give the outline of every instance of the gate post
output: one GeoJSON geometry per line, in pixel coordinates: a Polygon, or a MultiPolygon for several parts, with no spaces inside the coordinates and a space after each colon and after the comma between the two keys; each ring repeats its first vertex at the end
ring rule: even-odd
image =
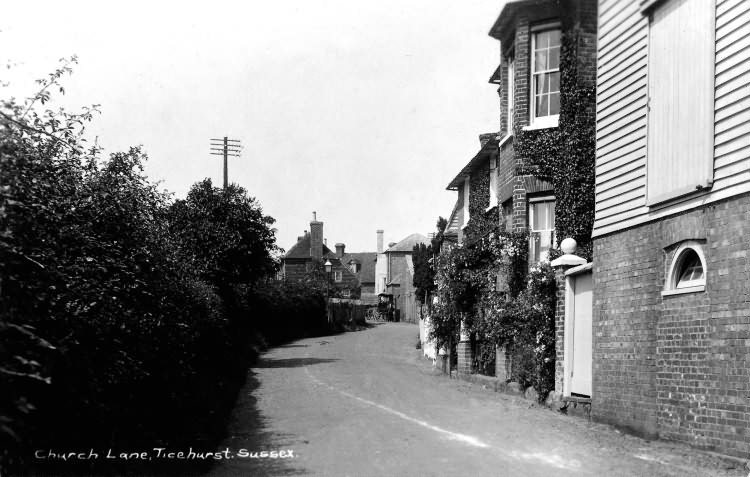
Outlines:
{"type": "Polygon", "coordinates": [[[473,352],[470,341],[470,337],[465,325],[465,315],[463,312],[460,327],[460,340],[457,346],[457,371],[459,375],[471,375],[473,358],[473,352]]]}
{"type": "Polygon", "coordinates": [[[563,396],[563,391],[565,371],[565,341],[564,336],[567,299],[568,299],[567,286],[566,271],[574,267],[588,263],[585,258],[574,255],[577,248],[577,242],[571,238],[566,238],[561,243],[561,248],[563,255],[552,261],[551,265],[555,272],[557,288],[557,305],[555,315],[555,344],[556,348],[555,375],[555,395],[558,399],[563,396]]]}

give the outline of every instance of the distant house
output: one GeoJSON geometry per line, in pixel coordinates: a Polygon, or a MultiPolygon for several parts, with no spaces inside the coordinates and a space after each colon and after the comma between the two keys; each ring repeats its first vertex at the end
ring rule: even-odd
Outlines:
{"type": "Polygon", "coordinates": [[[374,252],[345,253],[345,243],[338,243],[335,245],[336,251],[336,256],[343,266],[347,267],[349,271],[357,278],[361,292],[359,297],[363,300],[371,304],[377,303],[375,296],[375,277],[376,265],[378,254],[374,252]]]}
{"type": "MultiPolygon", "coordinates": [[[[360,298],[360,281],[357,272],[352,272],[351,265],[344,259],[333,252],[327,247],[323,234],[323,222],[317,220],[314,212],[313,219],[310,223],[310,231],[305,231],[304,235],[298,237],[297,241],[281,259],[281,276],[287,280],[302,281],[311,275],[316,269],[321,271],[326,261],[330,261],[332,265],[332,271],[329,278],[330,285],[339,294],[344,297],[360,298]]],[[[342,256],[344,248],[342,243],[341,246],[342,256]]]]}
{"type": "Polygon", "coordinates": [[[397,243],[391,243],[383,253],[386,271],[384,287],[386,292],[393,295],[396,309],[400,311],[400,317],[401,321],[417,323],[419,319],[415,290],[413,283],[414,271],[412,256],[414,246],[420,243],[427,245],[431,242],[426,236],[416,233],[410,235],[397,243]]]}

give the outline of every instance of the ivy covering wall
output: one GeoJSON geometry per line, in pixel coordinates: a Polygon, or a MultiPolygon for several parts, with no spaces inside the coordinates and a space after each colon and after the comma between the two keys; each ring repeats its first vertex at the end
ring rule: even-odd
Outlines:
{"type": "MultiPolygon", "coordinates": [[[[498,207],[486,210],[489,204],[489,166],[485,163],[473,171],[470,180],[470,220],[465,228],[463,245],[445,245],[434,261],[439,305],[434,309],[432,334],[439,346],[457,342],[461,322],[471,334],[475,347],[474,370],[488,374],[494,371],[494,345],[509,348],[513,363],[511,377],[523,386],[534,386],[542,400],[554,387],[556,283],[554,273],[548,263],[528,269],[529,233],[510,233],[501,229],[498,207]]],[[[579,82],[578,48],[581,32],[577,27],[569,27],[563,32],[561,54],[561,107],[559,127],[529,131],[517,127],[514,133],[515,157],[521,165],[516,171],[516,175],[533,175],[552,184],[554,189],[557,240],[572,236],[579,244],[578,254],[591,260],[591,236],[594,214],[595,88],[579,82]]],[[[550,256],[553,260],[560,252],[552,249],[550,256]]]]}
{"type": "MultiPolygon", "coordinates": [[[[592,257],[591,235],[593,227],[594,215],[595,113],[596,90],[594,86],[581,85],[578,81],[578,50],[580,30],[574,29],[563,32],[560,63],[561,75],[561,106],[559,128],[525,131],[518,127],[514,133],[514,146],[517,159],[521,159],[525,173],[534,175],[553,184],[555,199],[555,217],[556,235],[558,242],[570,236],[578,242],[577,254],[590,261],[592,257]]],[[[556,258],[560,251],[552,250],[550,258],[556,258]]]]}

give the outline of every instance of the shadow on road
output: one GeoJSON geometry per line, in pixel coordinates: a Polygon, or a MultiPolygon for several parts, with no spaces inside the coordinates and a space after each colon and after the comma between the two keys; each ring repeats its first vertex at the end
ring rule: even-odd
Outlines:
{"type": "Polygon", "coordinates": [[[290,358],[286,359],[260,359],[258,363],[253,368],[291,368],[302,367],[310,365],[329,363],[339,361],[335,359],[305,358],[290,358]]]}
{"type": "MultiPolygon", "coordinates": [[[[310,473],[304,469],[294,466],[294,459],[273,458],[260,456],[261,452],[277,452],[289,448],[290,436],[271,431],[268,427],[266,418],[258,410],[255,392],[259,386],[259,382],[254,373],[250,372],[245,386],[242,390],[238,399],[227,431],[227,435],[219,449],[222,450],[228,448],[236,457],[232,459],[215,462],[210,471],[200,474],[202,477],[247,476],[287,476],[306,475],[310,473]]],[[[257,367],[263,367],[263,361],[274,361],[272,360],[261,360],[257,367]]]]}

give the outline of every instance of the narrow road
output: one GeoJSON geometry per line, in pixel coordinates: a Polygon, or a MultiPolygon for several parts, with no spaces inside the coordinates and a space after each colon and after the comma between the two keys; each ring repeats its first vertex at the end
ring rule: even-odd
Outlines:
{"type": "Polygon", "coordinates": [[[245,448],[247,456],[217,462],[209,476],[306,475],[337,476],[675,476],[736,476],[748,474],[738,468],[730,468],[723,462],[679,445],[647,441],[620,433],[611,428],[529,405],[528,401],[498,394],[438,374],[427,360],[421,359],[415,349],[417,326],[390,322],[367,330],[334,336],[302,340],[270,351],[261,357],[239,399],[224,447],[236,454],[245,448]],[[284,451],[279,458],[252,457],[252,452],[284,451]]]}

